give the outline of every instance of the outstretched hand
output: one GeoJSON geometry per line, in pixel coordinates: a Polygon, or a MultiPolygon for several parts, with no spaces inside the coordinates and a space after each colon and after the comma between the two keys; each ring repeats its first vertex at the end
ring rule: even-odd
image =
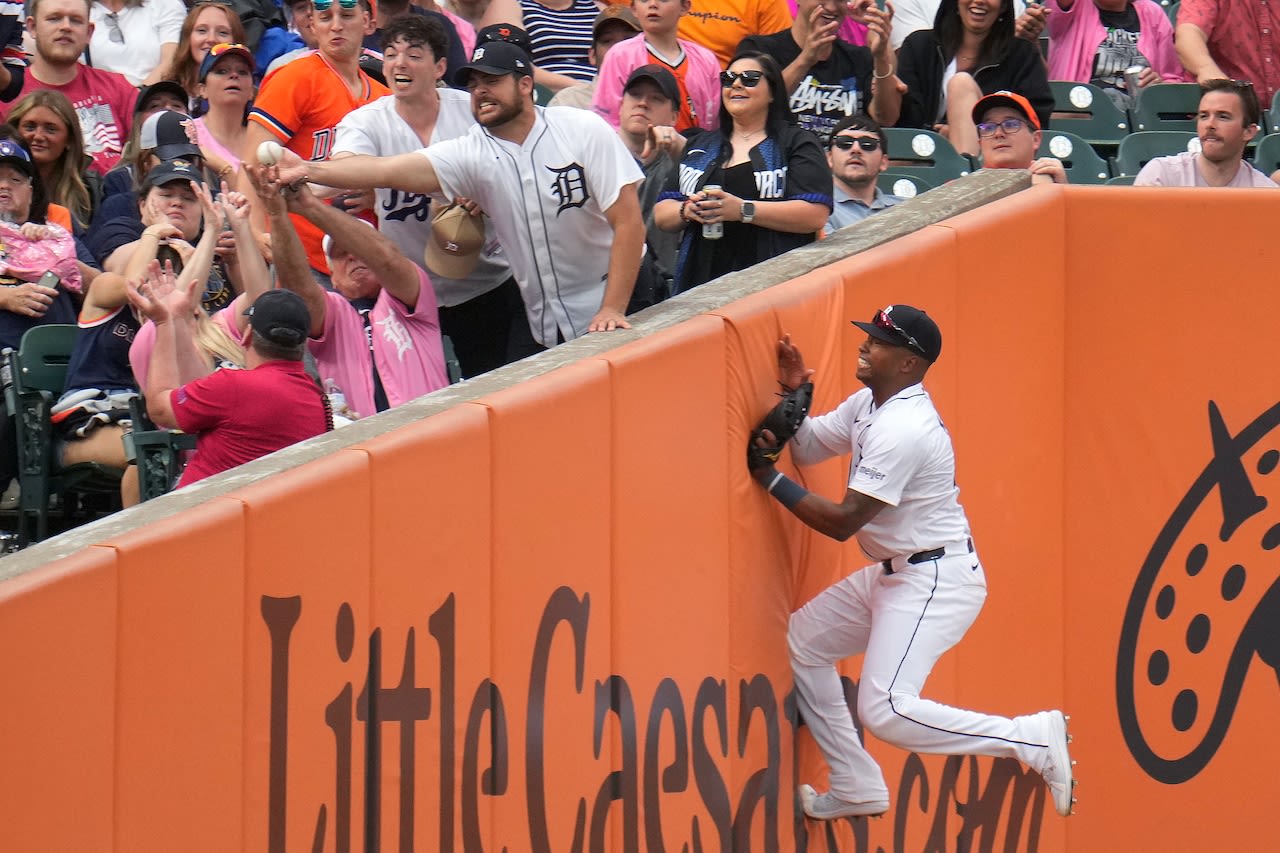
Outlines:
{"type": "Polygon", "coordinates": [[[805,367],[801,352],[792,342],[788,332],[778,341],[777,348],[778,363],[780,371],[780,381],[789,388],[797,388],[806,382],[810,382],[815,370],[805,367]]]}
{"type": "Polygon", "coordinates": [[[190,309],[190,292],[195,289],[193,283],[184,288],[179,286],[171,263],[166,261],[162,266],[158,260],[150,260],[147,265],[144,276],[138,280],[126,281],[126,291],[130,302],[140,315],[158,324],[168,321],[190,309]]]}

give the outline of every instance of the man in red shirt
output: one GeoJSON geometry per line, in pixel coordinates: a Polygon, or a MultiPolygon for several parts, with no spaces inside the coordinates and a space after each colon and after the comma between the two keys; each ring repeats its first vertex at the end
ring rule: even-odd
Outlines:
{"type": "MultiPolygon", "coordinates": [[[[61,92],[71,103],[79,119],[87,152],[93,158],[92,169],[103,176],[116,165],[129,135],[138,91],[120,74],[80,64],[79,59],[86,49],[93,31],[89,0],[33,0],[26,24],[34,39],[35,50],[30,67],[25,74],[19,100],[31,91],[49,89],[61,92]]],[[[0,119],[5,118],[11,104],[0,105],[0,119]]]]}
{"type": "Polygon", "coordinates": [[[132,304],[156,324],[155,341],[146,391],[149,416],[159,425],[197,435],[196,453],[179,480],[179,488],[319,434],[332,428],[332,416],[321,388],[304,370],[302,359],[311,322],[305,303],[296,294],[285,290],[270,290],[258,297],[246,313],[249,321],[245,370],[223,369],[182,385],[180,377],[183,354],[193,351],[191,312],[180,310],[181,301],[157,295],[164,287],[155,270],[139,287],[129,286],[132,304]]]}
{"type": "Polygon", "coordinates": [[[1251,81],[1264,110],[1268,108],[1280,86],[1280,13],[1266,0],[1183,0],[1179,7],[1175,37],[1176,50],[1185,69],[1199,82],[1224,78],[1251,81]]]}

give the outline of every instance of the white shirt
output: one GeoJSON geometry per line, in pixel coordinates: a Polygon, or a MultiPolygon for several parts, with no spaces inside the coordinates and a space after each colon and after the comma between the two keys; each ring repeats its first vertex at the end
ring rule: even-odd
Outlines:
{"type": "Polygon", "coordinates": [[[848,487],[888,504],[856,534],[859,544],[871,559],[884,560],[966,540],[970,534],[968,521],[958,500],[954,454],[950,437],[927,392],[919,383],[899,392],[879,407],[874,406],[871,389],[860,390],[829,414],[804,420],[793,442],[793,457],[798,464],[811,464],[836,455],[852,454],[848,487]]]}
{"type": "Polygon", "coordinates": [[[88,49],[93,67],[109,70],[123,75],[134,85],[139,85],[159,65],[162,44],[177,44],[187,10],[182,0],[144,0],[139,6],[124,6],[115,16],[123,41],[113,41],[111,37],[114,27],[108,20],[109,10],[99,2],[94,2],[90,10],[90,19],[95,29],[88,49]]]}
{"type": "Polygon", "coordinates": [[[534,125],[522,145],[498,139],[477,124],[466,136],[433,145],[421,152],[431,160],[446,197],[465,196],[476,200],[492,219],[494,229],[507,254],[513,274],[521,289],[533,336],[544,347],[558,343],[557,333],[567,341],[583,335],[602,303],[614,233],[605,215],[625,186],[640,183],[644,177],[634,158],[608,124],[593,112],[568,107],[538,108],[534,125]]]}
{"type": "MultiPolygon", "coordinates": [[[[424,254],[431,230],[431,197],[392,189],[376,189],[379,231],[393,241],[408,258],[428,270],[439,304],[446,307],[456,305],[494,289],[511,275],[507,259],[494,233],[491,217],[485,220],[485,248],[472,274],[461,280],[443,277],[425,266],[424,254]]],[[[388,95],[348,113],[338,125],[334,151],[381,156],[403,154],[421,150],[423,146],[418,135],[396,110],[396,97],[388,95]]],[[[431,144],[466,135],[475,126],[469,93],[454,89],[436,89],[440,102],[438,115],[431,137],[431,144]]]]}

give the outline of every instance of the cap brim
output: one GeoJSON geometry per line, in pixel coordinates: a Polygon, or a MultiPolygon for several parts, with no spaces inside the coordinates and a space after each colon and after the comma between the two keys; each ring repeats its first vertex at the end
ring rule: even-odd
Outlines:
{"type": "Polygon", "coordinates": [[[1006,107],[1016,111],[1032,124],[1034,130],[1040,130],[1038,117],[1034,112],[1028,113],[1024,105],[1014,99],[1004,95],[995,94],[982,97],[973,109],[972,117],[975,124],[980,123],[987,110],[998,107],[1006,107]]]}
{"type": "Polygon", "coordinates": [[[458,280],[465,279],[473,272],[479,261],[479,252],[463,255],[453,255],[439,250],[433,251],[433,247],[429,247],[424,259],[430,271],[441,277],[458,280]]]}
{"type": "Polygon", "coordinates": [[[891,330],[884,329],[870,322],[856,321],[851,321],[851,323],[872,337],[891,344],[910,348],[904,339],[891,330]]]}
{"type": "Polygon", "coordinates": [[[514,69],[503,68],[495,66],[483,64],[471,64],[460,67],[454,75],[456,81],[460,83],[465,82],[469,74],[473,72],[478,72],[494,76],[499,76],[524,73],[514,69]]]}

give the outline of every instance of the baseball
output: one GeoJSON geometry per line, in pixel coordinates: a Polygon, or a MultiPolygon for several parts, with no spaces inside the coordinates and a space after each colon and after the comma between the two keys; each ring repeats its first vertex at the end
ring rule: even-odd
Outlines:
{"type": "Polygon", "coordinates": [[[282,158],[283,152],[282,146],[277,142],[273,140],[266,140],[261,143],[257,150],[257,156],[259,163],[265,166],[275,165],[282,158]]]}

